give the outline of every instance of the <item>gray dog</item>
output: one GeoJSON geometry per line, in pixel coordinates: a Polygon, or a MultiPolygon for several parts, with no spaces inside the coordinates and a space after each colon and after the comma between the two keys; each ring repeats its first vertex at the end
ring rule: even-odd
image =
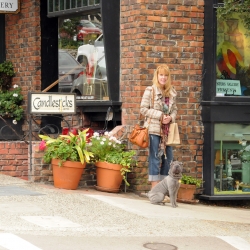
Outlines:
{"type": "Polygon", "coordinates": [[[154,187],[152,189],[148,194],[148,197],[151,203],[160,205],[165,203],[163,201],[165,197],[167,194],[170,198],[170,202],[173,208],[178,206],[176,202],[177,198],[177,195],[180,185],[179,179],[180,180],[182,176],[182,172],[183,164],[180,162],[176,161],[172,161],[170,165],[169,175],[166,177],[161,181],[154,187]]]}

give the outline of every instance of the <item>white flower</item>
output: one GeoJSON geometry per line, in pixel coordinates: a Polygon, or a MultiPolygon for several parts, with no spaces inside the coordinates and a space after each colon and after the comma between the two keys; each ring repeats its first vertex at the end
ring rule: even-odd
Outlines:
{"type": "Polygon", "coordinates": [[[94,132],[93,136],[95,137],[99,137],[99,133],[98,132],[94,132]]]}
{"type": "Polygon", "coordinates": [[[109,141],[108,145],[112,145],[111,141],[110,143],[109,141]]]}
{"type": "Polygon", "coordinates": [[[105,143],[102,141],[99,143],[102,145],[105,143]]]}
{"type": "Polygon", "coordinates": [[[100,140],[100,137],[95,138],[98,140],[100,140]]]}
{"type": "Polygon", "coordinates": [[[14,124],[15,124],[16,126],[17,122],[14,118],[13,123],[14,124]]]}
{"type": "Polygon", "coordinates": [[[13,87],[14,88],[18,88],[18,85],[15,84],[13,87]]]}
{"type": "Polygon", "coordinates": [[[108,134],[110,133],[106,131],[104,134],[106,136],[110,135],[108,134]]]}
{"type": "Polygon", "coordinates": [[[106,141],[107,139],[106,138],[102,138],[102,141],[106,141]]]}
{"type": "Polygon", "coordinates": [[[116,148],[116,146],[117,145],[113,144],[113,147],[116,148]]]}
{"type": "Polygon", "coordinates": [[[16,93],[13,94],[14,97],[18,97],[18,94],[16,93]]]}
{"type": "Polygon", "coordinates": [[[88,143],[89,146],[93,146],[92,145],[91,141],[90,143],[88,143]]]}
{"type": "Polygon", "coordinates": [[[111,135],[110,140],[111,140],[115,141],[116,139],[116,137],[112,136],[111,135]]]}

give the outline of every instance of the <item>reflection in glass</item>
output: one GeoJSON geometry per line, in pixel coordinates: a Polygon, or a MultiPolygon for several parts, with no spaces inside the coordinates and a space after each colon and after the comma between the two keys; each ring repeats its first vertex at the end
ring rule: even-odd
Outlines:
{"type": "Polygon", "coordinates": [[[88,0],[89,4],[88,2],[89,5],[94,5],[95,1],[96,0],[88,0]]]}
{"type": "Polygon", "coordinates": [[[88,0],[82,0],[82,6],[88,6],[88,0]]]}
{"type": "Polygon", "coordinates": [[[217,20],[217,50],[216,69],[217,73],[216,90],[216,96],[250,96],[250,60],[249,48],[250,39],[249,41],[250,31],[245,28],[242,22],[240,14],[234,13],[230,19],[226,20],[217,20]]]}
{"type": "MultiPolygon", "coordinates": [[[[60,17],[58,22],[59,30],[59,49],[61,49],[59,54],[62,55],[62,50],[75,58],[77,62],[82,66],[84,72],[74,72],[65,76],[59,82],[59,91],[64,91],[76,93],[77,99],[82,100],[95,101],[100,100],[104,101],[109,99],[109,94],[108,81],[106,73],[106,64],[103,38],[102,31],[102,23],[101,14],[99,11],[90,15],[77,15],[70,18],[60,17]]],[[[70,66],[66,69],[62,69],[65,62],[60,55],[59,60],[59,67],[60,77],[70,70],[70,66]]],[[[71,63],[71,60],[67,61],[71,63]]]]}
{"type": "Polygon", "coordinates": [[[250,194],[250,124],[215,124],[214,161],[214,195],[221,195],[234,194],[238,195],[243,194],[250,194]]]}

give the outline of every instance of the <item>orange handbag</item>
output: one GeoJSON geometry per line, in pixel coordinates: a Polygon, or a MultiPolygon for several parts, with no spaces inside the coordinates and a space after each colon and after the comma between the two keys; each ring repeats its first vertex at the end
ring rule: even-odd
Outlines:
{"type": "MultiPolygon", "coordinates": [[[[147,127],[142,127],[138,124],[135,125],[132,131],[132,132],[129,137],[130,142],[142,148],[144,148],[148,147],[149,143],[149,140],[148,127],[150,123],[151,119],[149,119],[147,127]]],[[[152,87],[152,105],[154,105],[154,90],[152,87]]]]}
{"type": "Polygon", "coordinates": [[[149,143],[149,141],[148,128],[144,127],[140,127],[137,123],[129,137],[130,142],[131,142],[136,145],[140,147],[144,148],[148,147],[149,143]]]}

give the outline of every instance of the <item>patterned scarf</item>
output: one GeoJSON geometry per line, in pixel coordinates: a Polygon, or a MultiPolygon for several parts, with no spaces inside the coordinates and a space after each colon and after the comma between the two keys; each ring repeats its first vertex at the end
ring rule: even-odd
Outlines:
{"type": "MultiPolygon", "coordinates": [[[[162,124],[162,128],[163,136],[167,136],[169,131],[169,128],[170,124],[162,124]]],[[[167,106],[168,108],[169,106],[169,97],[165,97],[165,103],[167,106]]],[[[169,114],[169,109],[168,112],[169,114]]]]}
{"type": "MultiPolygon", "coordinates": [[[[169,129],[170,124],[162,124],[161,130],[162,128],[161,135],[161,142],[159,146],[159,151],[158,155],[159,157],[164,154],[164,155],[166,159],[166,145],[169,129]]],[[[165,101],[163,106],[164,106],[163,110],[164,114],[168,114],[169,112],[169,97],[165,97],[165,101]]]]}

